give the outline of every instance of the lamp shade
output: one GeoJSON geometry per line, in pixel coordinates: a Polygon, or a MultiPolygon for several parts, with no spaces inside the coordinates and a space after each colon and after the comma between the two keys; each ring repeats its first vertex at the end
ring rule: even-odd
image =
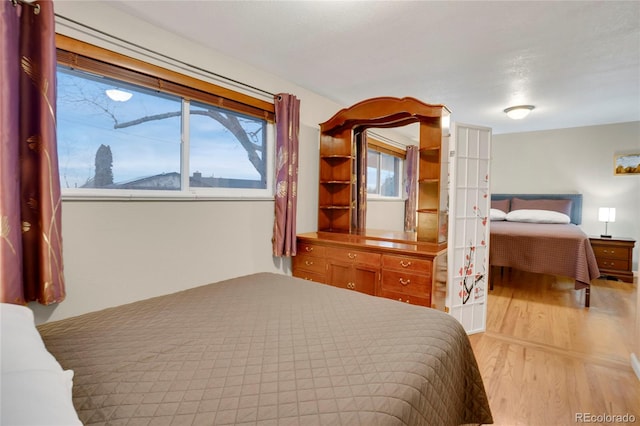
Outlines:
{"type": "Polygon", "coordinates": [[[599,210],[598,220],[602,222],[615,222],[616,208],[602,207],[599,210]]]}

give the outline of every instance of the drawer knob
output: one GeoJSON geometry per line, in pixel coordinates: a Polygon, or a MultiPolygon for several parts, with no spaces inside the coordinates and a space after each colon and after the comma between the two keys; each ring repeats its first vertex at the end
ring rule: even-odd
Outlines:
{"type": "Polygon", "coordinates": [[[606,253],[615,254],[615,250],[610,250],[604,249],[604,251],[603,249],[604,253],[606,253]]]}
{"type": "Polygon", "coordinates": [[[314,264],[314,262],[312,261],[305,260],[305,265],[310,266],[314,264]]]}
{"type": "Polygon", "coordinates": [[[400,262],[401,266],[405,268],[411,265],[412,264],[411,261],[407,261],[401,260],[400,262]]]}
{"type": "Polygon", "coordinates": [[[410,279],[404,280],[403,278],[399,278],[399,281],[401,285],[405,286],[409,284],[410,284],[411,280],[410,279]]]}
{"type": "Polygon", "coordinates": [[[357,256],[357,254],[352,253],[348,253],[348,257],[351,259],[355,259],[357,256]]]}
{"type": "Polygon", "coordinates": [[[355,290],[356,286],[356,284],[352,282],[348,282],[347,284],[347,288],[350,289],[351,289],[355,290]]]}
{"type": "Polygon", "coordinates": [[[309,246],[305,246],[305,251],[310,252],[314,250],[314,248],[309,246]]]}

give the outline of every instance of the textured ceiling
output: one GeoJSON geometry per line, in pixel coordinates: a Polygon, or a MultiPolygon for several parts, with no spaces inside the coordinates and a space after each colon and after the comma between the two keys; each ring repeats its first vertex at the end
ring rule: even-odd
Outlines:
{"type": "Polygon", "coordinates": [[[429,103],[443,103],[451,109],[455,121],[491,127],[496,134],[583,126],[640,120],[640,2],[634,1],[453,2],[409,1],[295,1],[133,1],[110,0],[110,5],[157,26],[290,81],[346,106],[376,96],[412,96],[429,103]],[[507,118],[502,109],[515,104],[532,104],[537,107],[527,119],[515,121],[507,118]]]}

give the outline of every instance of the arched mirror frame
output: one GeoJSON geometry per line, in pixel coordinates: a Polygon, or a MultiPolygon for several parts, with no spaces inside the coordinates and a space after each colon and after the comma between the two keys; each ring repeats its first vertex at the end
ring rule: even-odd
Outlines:
{"type": "Polygon", "coordinates": [[[319,231],[339,232],[357,234],[366,234],[366,129],[403,127],[409,124],[420,123],[420,153],[418,174],[417,229],[415,233],[406,233],[402,238],[417,241],[441,244],[446,244],[447,238],[447,173],[447,151],[450,112],[446,106],[439,104],[428,104],[411,97],[398,98],[388,97],[378,97],[365,100],[339,111],[328,120],[320,124],[320,176],[318,226],[319,231]]]}

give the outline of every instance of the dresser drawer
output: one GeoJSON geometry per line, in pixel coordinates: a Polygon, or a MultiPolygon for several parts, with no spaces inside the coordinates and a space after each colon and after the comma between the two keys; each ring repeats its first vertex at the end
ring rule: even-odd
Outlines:
{"type": "Polygon", "coordinates": [[[626,271],[630,270],[629,260],[625,259],[624,260],[616,259],[609,259],[597,257],[597,263],[599,268],[605,270],[613,270],[626,271]]]}
{"type": "Polygon", "coordinates": [[[596,245],[593,247],[594,253],[597,258],[617,259],[628,260],[630,256],[630,248],[621,247],[605,246],[596,245]]]}
{"type": "Polygon", "coordinates": [[[407,295],[412,295],[422,297],[431,292],[431,274],[419,274],[388,270],[382,270],[382,291],[390,291],[407,295]]]}
{"type": "Polygon", "coordinates": [[[303,241],[298,241],[297,246],[297,255],[302,255],[306,254],[315,256],[320,257],[325,257],[325,248],[324,246],[307,243],[303,241]]]}
{"type": "Polygon", "coordinates": [[[319,283],[326,283],[326,279],[325,274],[320,274],[299,269],[294,269],[293,274],[291,274],[295,277],[319,283]]]}
{"type": "Polygon", "coordinates": [[[383,297],[405,303],[429,307],[431,307],[430,295],[428,294],[423,297],[419,297],[391,291],[383,290],[380,295],[383,297]]]}
{"type": "Polygon", "coordinates": [[[373,253],[362,251],[339,248],[327,248],[326,252],[326,256],[331,259],[343,262],[348,262],[378,267],[380,266],[380,261],[381,255],[377,253],[373,253]]]}
{"type": "Polygon", "coordinates": [[[324,274],[326,270],[326,262],[324,258],[314,256],[302,255],[299,254],[293,257],[293,267],[294,271],[298,270],[302,270],[306,271],[320,274],[324,274]]]}
{"type": "Polygon", "coordinates": [[[432,261],[430,260],[403,256],[389,255],[386,254],[382,256],[382,264],[384,269],[391,269],[410,272],[426,272],[431,274],[432,268],[432,261]]]}

